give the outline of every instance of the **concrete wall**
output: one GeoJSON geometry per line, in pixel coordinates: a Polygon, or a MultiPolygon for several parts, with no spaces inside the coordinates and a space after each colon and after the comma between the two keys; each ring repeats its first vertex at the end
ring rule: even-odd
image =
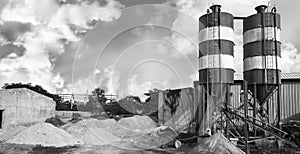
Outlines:
{"type": "Polygon", "coordinates": [[[72,118],[73,116],[73,114],[78,114],[83,117],[90,117],[92,114],[90,112],[76,111],[55,111],[55,115],[61,117],[68,118],[72,118]]]}
{"type": "Polygon", "coordinates": [[[5,128],[17,125],[27,124],[46,121],[45,120],[48,118],[54,116],[56,103],[50,98],[35,92],[25,88],[17,88],[19,89],[14,89],[0,90],[0,109],[3,110],[2,127],[3,128],[5,128]]]}

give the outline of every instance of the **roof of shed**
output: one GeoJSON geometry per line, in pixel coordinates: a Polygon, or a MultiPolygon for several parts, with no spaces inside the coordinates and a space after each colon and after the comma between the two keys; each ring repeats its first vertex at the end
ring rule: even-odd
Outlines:
{"type": "MultiPolygon", "coordinates": [[[[281,79],[285,80],[289,80],[289,79],[293,80],[296,79],[300,79],[300,72],[293,72],[291,73],[282,73],[281,75],[281,79]]],[[[235,74],[234,76],[234,80],[243,80],[243,74],[235,74]]]]}
{"type": "Polygon", "coordinates": [[[282,73],[281,76],[282,79],[300,79],[300,72],[295,72],[291,73],[282,73]]]}

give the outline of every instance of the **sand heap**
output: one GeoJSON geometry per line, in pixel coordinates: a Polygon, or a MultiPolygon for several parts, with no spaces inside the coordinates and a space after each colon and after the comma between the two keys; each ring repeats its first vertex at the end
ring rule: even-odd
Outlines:
{"type": "Polygon", "coordinates": [[[215,154],[244,154],[244,152],[231,143],[226,137],[224,137],[222,133],[219,132],[208,138],[203,139],[197,146],[192,149],[189,153],[193,154],[197,153],[198,154],[208,154],[206,153],[215,154]]]}
{"type": "Polygon", "coordinates": [[[121,141],[120,138],[117,137],[111,133],[102,128],[98,127],[93,123],[90,126],[88,122],[84,124],[82,123],[76,124],[69,126],[63,128],[74,137],[79,140],[89,145],[98,145],[113,144],[117,142],[121,141]]]}
{"type": "Polygon", "coordinates": [[[96,119],[86,119],[88,120],[83,120],[77,123],[77,125],[86,126],[96,128],[104,128],[109,129],[113,127],[117,127],[116,126],[117,121],[113,119],[98,120],[96,119]]]}
{"type": "Polygon", "coordinates": [[[0,142],[5,142],[9,139],[16,135],[28,127],[22,126],[16,126],[16,127],[8,129],[6,129],[0,132],[0,142]]]}
{"type": "Polygon", "coordinates": [[[136,115],[136,116],[124,118],[120,119],[117,123],[117,127],[112,128],[114,129],[109,130],[115,135],[122,138],[129,138],[141,135],[142,134],[148,133],[152,131],[157,125],[150,117],[146,116],[140,116],[136,115]]]}
{"type": "Polygon", "coordinates": [[[22,144],[36,145],[40,145],[44,147],[57,147],[72,146],[82,144],[80,141],[75,139],[69,134],[67,132],[48,123],[40,123],[32,126],[24,130],[12,137],[5,142],[9,143],[22,144]]]}
{"type": "Polygon", "coordinates": [[[143,116],[135,115],[136,116],[125,118],[123,118],[118,121],[118,126],[119,126],[126,129],[137,131],[142,131],[151,130],[157,127],[157,125],[151,118],[147,116],[143,116]]]}
{"type": "Polygon", "coordinates": [[[94,119],[86,119],[73,124],[68,124],[62,127],[75,138],[89,145],[96,145],[113,144],[117,144],[121,141],[125,142],[126,141],[132,140],[136,137],[148,133],[148,137],[150,134],[156,127],[156,123],[149,117],[145,116],[135,116],[133,117],[123,118],[118,121],[116,121],[113,119],[100,120],[94,119]]]}

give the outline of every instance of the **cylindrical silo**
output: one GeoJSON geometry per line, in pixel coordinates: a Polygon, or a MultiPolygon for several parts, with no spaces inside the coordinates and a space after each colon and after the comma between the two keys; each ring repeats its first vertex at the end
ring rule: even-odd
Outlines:
{"type": "Polygon", "coordinates": [[[269,95],[273,93],[276,88],[280,83],[280,72],[279,63],[281,55],[280,30],[280,15],[276,13],[267,11],[267,6],[263,5],[256,7],[257,13],[248,17],[244,19],[243,24],[243,33],[244,61],[244,80],[248,81],[249,88],[253,93],[254,89],[254,85],[256,85],[257,92],[256,95],[257,99],[261,104],[267,99],[269,95]]]}
{"type": "Polygon", "coordinates": [[[233,38],[233,15],[225,12],[221,12],[221,5],[213,5],[208,12],[204,15],[200,17],[199,22],[199,84],[203,89],[204,93],[202,94],[204,107],[203,108],[202,114],[204,114],[202,124],[207,125],[203,127],[211,127],[220,113],[220,108],[225,104],[228,99],[226,97],[229,92],[230,94],[229,86],[233,83],[234,79],[233,45],[234,47],[233,38]]]}

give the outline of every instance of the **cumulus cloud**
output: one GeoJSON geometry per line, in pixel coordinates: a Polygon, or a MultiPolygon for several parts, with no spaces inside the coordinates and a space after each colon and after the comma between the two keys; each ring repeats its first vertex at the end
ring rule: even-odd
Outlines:
{"type": "Polygon", "coordinates": [[[166,43],[158,44],[158,47],[160,47],[164,46],[164,51],[158,51],[161,53],[166,53],[172,57],[177,58],[184,56],[196,55],[197,53],[197,48],[198,48],[195,41],[195,37],[194,39],[190,38],[178,33],[174,33],[170,36],[164,37],[162,41],[166,43]]]}
{"type": "MultiPolygon", "coordinates": [[[[77,34],[78,31],[85,32],[93,26],[96,20],[97,21],[109,22],[120,17],[121,13],[120,10],[123,6],[118,2],[114,0],[108,0],[104,5],[98,1],[82,1],[70,4],[66,2],[60,5],[56,0],[10,0],[4,8],[1,14],[1,20],[4,24],[9,22],[13,22],[30,25],[30,30],[20,33],[12,39],[10,41],[11,44],[24,47],[25,51],[23,55],[19,56],[9,56],[0,60],[0,84],[7,82],[29,82],[41,85],[52,93],[58,88],[64,87],[64,80],[59,73],[52,72],[55,64],[55,57],[65,51],[65,45],[69,43],[75,42],[81,39],[77,34]]],[[[4,37],[0,37],[1,44],[2,43],[8,40],[4,37]]]]}
{"type": "Polygon", "coordinates": [[[281,64],[282,71],[287,73],[292,72],[299,72],[300,70],[300,53],[298,49],[292,44],[287,42],[282,44],[282,50],[281,57],[282,55],[281,64]]]}
{"type": "Polygon", "coordinates": [[[208,7],[212,5],[213,4],[218,4],[222,5],[222,10],[225,11],[231,12],[233,14],[237,16],[248,16],[249,14],[254,12],[254,7],[255,7],[262,4],[267,5],[269,0],[242,0],[244,1],[238,0],[221,0],[223,1],[217,0],[209,0],[205,1],[201,0],[170,0],[171,3],[175,4],[177,8],[196,19],[196,20],[203,14],[205,14],[208,7]],[[238,6],[240,7],[235,7],[238,6]]]}
{"type": "Polygon", "coordinates": [[[119,81],[121,74],[119,71],[115,70],[113,66],[108,66],[110,67],[105,68],[103,72],[103,74],[99,74],[100,80],[100,82],[96,82],[102,85],[105,85],[105,89],[108,94],[117,94],[119,89],[120,84],[119,81]]]}
{"type": "Polygon", "coordinates": [[[141,82],[143,83],[138,82],[138,79],[139,75],[137,74],[133,74],[129,79],[128,87],[128,91],[129,95],[137,96],[143,101],[144,101],[149,97],[143,94],[150,92],[148,91],[151,90],[156,89],[163,90],[170,88],[170,86],[167,80],[163,81],[151,81],[141,82]]]}
{"type": "Polygon", "coordinates": [[[102,70],[98,69],[96,69],[92,72],[86,77],[83,77],[69,84],[64,88],[63,87],[62,93],[71,93],[80,94],[88,92],[89,94],[96,88],[100,88],[104,90],[108,94],[118,94],[118,92],[120,84],[119,82],[121,73],[118,70],[114,69],[113,65],[112,65],[102,70]]]}

